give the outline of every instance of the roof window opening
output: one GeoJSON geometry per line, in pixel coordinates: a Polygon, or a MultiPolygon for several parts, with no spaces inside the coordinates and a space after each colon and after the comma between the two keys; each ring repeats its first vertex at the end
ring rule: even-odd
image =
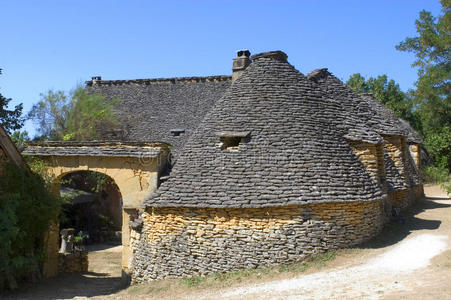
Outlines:
{"type": "Polygon", "coordinates": [[[228,150],[238,150],[241,139],[240,137],[225,137],[223,138],[222,139],[222,148],[228,150]]]}
{"type": "Polygon", "coordinates": [[[238,150],[240,146],[242,143],[246,143],[249,141],[250,133],[251,132],[242,132],[226,131],[222,131],[224,132],[219,132],[216,134],[220,139],[220,146],[221,150],[238,150]]]}
{"type": "Polygon", "coordinates": [[[177,128],[175,129],[171,129],[170,131],[173,137],[174,136],[179,136],[184,133],[185,133],[185,129],[177,128]]]}

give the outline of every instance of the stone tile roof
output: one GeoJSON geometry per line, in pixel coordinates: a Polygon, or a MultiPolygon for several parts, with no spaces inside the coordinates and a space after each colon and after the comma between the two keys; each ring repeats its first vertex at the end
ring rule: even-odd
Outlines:
{"type": "MultiPolygon", "coordinates": [[[[318,84],[325,94],[325,96],[339,101],[342,106],[342,117],[351,128],[349,130],[358,130],[357,139],[366,141],[365,135],[360,132],[363,130],[375,131],[381,135],[392,136],[408,136],[408,132],[405,125],[402,122],[393,112],[376,99],[370,94],[358,94],[344,83],[333,75],[326,69],[319,69],[307,74],[308,78],[318,84]],[[352,124],[356,125],[357,129],[352,128],[352,124]]],[[[397,170],[393,161],[389,154],[384,149],[384,158],[386,173],[387,186],[390,191],[406,189],[409,181],[410,184],[420,181],[418,174],[413,174],[414,168],[410,165],[405,166],[412,172],[408,172],[408,183],[404,176],[397,170]]]]}
{"type": "Polygon", "coordinates": [[[104,95],[107,100],[117,97],[121,100],[115,110],[122,128],[120,133],[106,139],[129,141],[160,141],[173,145],[172,152],[177,154],[181,149],[192,132],[198,125],[204,116],[211,108],[217,99],[222,96],[231,83],[231,76],[212,76],[208,77],[195,77],[129,80],[94,80],[86,82],[86,89],[91,92],[96,92],[104,95]]]}
{"type": "Polygon", "coordinates": [[[390,192],[406,189],[408,186],[405,178],[396,167],[395,163],[389,153],[384,149],[383,151],[384,163],[386,175],[386,183],[387,187],[390,192]]]}
{"type": "Polygon", "coordinates": [[[25,155],[38,156],[87,156],[110,157],[126,157],[149,158],[155,158],[159,156],[162,147],[167,147],[167,144],[157,143],[122,142],[124,143],[116,142],[48,142],[40,144],[31,144],[21,152],[25,155]]]}
{"type": "Polygon", "coordinates": [[[424,142],[420,135],[416,132],[406,120],[400,119],[399,120],[401,125],[405,130],[407,133],[407,141],[408,143],[419,144],[424,144],[424,142]]]}
{"type": "Polygon", "coordinates": [[[264,207],[327,201],[362,201],[380,199],[384,195],[353,153],[344,137],[349,132],[346,126],[337,126],[336,117],[342,106],[338,101],[326,101],[317,86],[284,60],[284,55],[271,53],[252,57],[254,61],[209,112],[188,141],[169,178],[150,199],[144,203],[148,206],[225,207],[264,207]],[[217,135],[221,132],[238,133],[229,137],[217,135]],[[231,140],[232,147],[226,147],[231,140]]]}
{"type": "Polygon", "coordinates": [[[336,114],[334,120],[338,121],[337,126],[347,128],[348,132],[345,136],[347,139],[366,142],[376,144],[384,142],[382,138],[368,123],[369,115],[369,108],[367,104],[361,101],[360,97],[351,89],[329,72],[327,68],[321,68],[313,71],[307,74],[307,78],[317,84],[323,93],[323,97],[327,99],[328,102],[338,102],[341,108],[336,114]]]}
{"type": "Polygon", "coordinates": [[[388,108],[384,105],[371,94],[360,94],[363,100],[367,102],[370,109],[369,111],[371,116],[369,120],[371,126],[382,135],[392,135],[403,136],[407,137],[407,132],[405,128],[401,123],[400,119],[388,108]]]}

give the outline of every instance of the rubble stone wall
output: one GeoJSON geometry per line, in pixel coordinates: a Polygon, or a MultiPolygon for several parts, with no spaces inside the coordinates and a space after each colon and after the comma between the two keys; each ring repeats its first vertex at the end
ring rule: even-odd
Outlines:
{"type": "Polygon", "coordinates": [[[416,144],[410,144],[409,146],[409,150],[412,157],[419,171],[420,169],[421,171],[421,152],[420,145],[416,144]]]}
{"type": "Polygon", "coordinates": [[[402,190],[398,190],[391,192],[388,193],[389,198],[391,201],[393,207],[403,210],[407,208],[408,208],[409,204],[408,197],[408,189],[404,189],[402,190]]]}
{"type": "Polygon", "coordinates": [[[363,165],[367,170],[370,176],[374,179],[380,184],[385,181],[385,168],[383,154],[383,145],[377,145],[359,141],[348,141],[349,145],[354,153],[359,159],[363,165]]]}
{"type": "Polygon", "coordinates": [[[384,222],[384,198],[376,201],[321,203],[296,206],[236,209],[227,208],[148,208],[141,216],[144,225],[140,232],[131,230],[132,263],[131,268],[132,283],[136,283],[169,277],[186,277],[246,268],[253,268],[302,260],[307,256],[335,249],[347,247],[366,241],[380,232],[384,222]]]}
{"type": "Polygon", "coordinates": [[[88,272],[88,251],[76,251],[72,253],[58,253],[58,272],[62,273],[81,272],[88,272]]]}
{"type": "Polygon", "coordinates": [[[420,184],[410,188],[408,192],[408,200],[409,206],[417,202],[418,201],[422,200],[425,198],[424,189],[422,184],[420,184]]]}

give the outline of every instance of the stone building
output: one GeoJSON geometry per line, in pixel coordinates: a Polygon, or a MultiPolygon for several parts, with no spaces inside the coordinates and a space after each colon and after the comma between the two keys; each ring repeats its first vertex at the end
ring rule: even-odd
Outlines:
{"type": "MultiPolygon", "coordinates": [[[[121,140],[116,144],[108,144],[108,153],[117,148],[133,149],[133,153],[142,153],[142,143],[158,143],[159,154],[145,159],[152,163],[142,164],[142,154],[134,157],[135,164],[127,170],[102,165],[102,160],[90,154],[106,148],[103,143],[77,145],[84,155],[66,151],[70,145],[36,146],[25,151],[32,155],[47,156],[57,177],[75,170],[94,170],[108,174],[117,181],[124,199],[123,220],[123,269],[136,283],[160,278],[191,276],[298,261],[313,254],[354,245],[375,237],[390,217],[393,206],[402,210],[424,194],[420,179],[422,140],[409,124],[399,119],[370,95],[359,95],[325,69],[318,69],[305,76],[288,63],[286,54],[280,51],[269,52],[251,56],[249,51],[240,51],[234,60],[232,76],[187,77],[181,78],[129,80],[106,80],[96,77],[86,83],[87,90],[105,95],[107,100],[121,99],[115,111],[121,125],[120,130],[106,131],[103,136],[110,140],[121,140]],[[120,180],[129,178],[124,172],[140,173],[149,171],[149,177],[134,176],[140,187],[144,181],[149,188],[132,190],[129,182],[121,187],[120,180]],[[176,159],[167,164],[160,161],[167,158],[169,150],[176,159]]],[[[124,158],[116,154],[113,165],[122,165],[124,158]]]]}
{"type": "Polygon", "coordinates": [[[223,272],[241,268],[252,268],[300,260],[309,255],[360,243],[376,235],[390,215],[392,206],[403,208],[408,204],[407,195],[413,186],[407,160],[406,133],[395,116],[388,115],[370,99],[356,94],[335,77],[323,69],[304,76],[287,62],[287,56],[281,51],[253,55],[247,67],[207,114],[185,144],[167,181],[145,202],[140,224],[132,233],[131,277],[134,283],[161,278],[201,275],[213,272],[223,272]]]}

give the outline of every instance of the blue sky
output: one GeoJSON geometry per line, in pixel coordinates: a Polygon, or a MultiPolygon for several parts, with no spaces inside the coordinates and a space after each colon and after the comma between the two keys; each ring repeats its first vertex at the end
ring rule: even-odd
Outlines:
{"type": "MultiPolygon", "coordinates": [[[[383,0],[373,1],[355,0],[291,1],[285,0],[211,1],[112,1],[56,1],[44,0],[38,1],[0,0],[0,66],[3,70],[0,80],[0,93],[12,99],[12,105],[23,102],[26,113],[40,98],[39,94],[51,89],[69,90],[94,76],[100,75],[104,79],[125,79],[230,74],[235,50],[248,48],[253,54],[271,50],[281,50],[287,53],[289,62],[304,74],[316,68],[326,67],[344,81],[353,73],[359,72],[365,76],[374,76],[385,74],[399,83],[403,91],[412,88],[416,78],[416,70],[410,66],[414,59],[413,55],[396,51],[394,47],[406,37],[415,35],[415,20],[422,9],[430,10],[436,17],[440,12],[439,0],[383,0]]],[[[26,129],[33,132],[33,124],[28,122],[26,129]]]]}

